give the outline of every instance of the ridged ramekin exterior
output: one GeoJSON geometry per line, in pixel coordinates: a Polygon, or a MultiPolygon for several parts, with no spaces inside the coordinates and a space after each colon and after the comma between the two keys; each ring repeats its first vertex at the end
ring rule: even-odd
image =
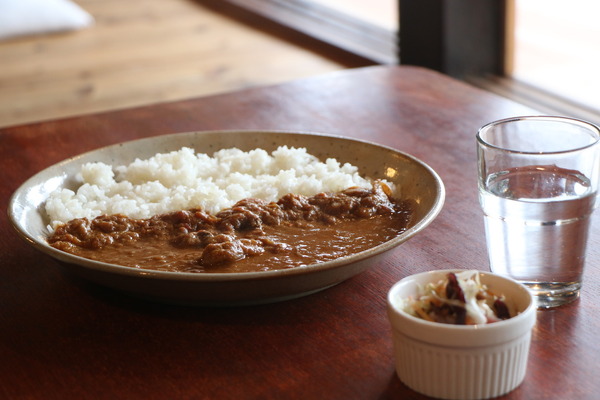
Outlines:
{"type": "Polygon", "coordinates": [[[500,345],[470,348],[452,348],[429,344],[413,339],[395,330],[394,335],[394,347],[397,373],[400,380],[410,388],[420,393],[433,397],[447,399],[482,399],[500,396],[511,391],[521,384],[524,379],[526,372],[531,332],[500,345]]]}

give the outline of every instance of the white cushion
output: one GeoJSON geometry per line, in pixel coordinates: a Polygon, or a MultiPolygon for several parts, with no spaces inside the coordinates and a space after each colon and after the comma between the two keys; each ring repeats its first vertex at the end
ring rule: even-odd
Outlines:
{"type": "Polygon", "coordinates": [[[79,6],[69,0],[0,0],[0,39],[11,38],[19,36],[49,33],[81,29],[89,26],[94,23],[93,17],[79,6]]]}

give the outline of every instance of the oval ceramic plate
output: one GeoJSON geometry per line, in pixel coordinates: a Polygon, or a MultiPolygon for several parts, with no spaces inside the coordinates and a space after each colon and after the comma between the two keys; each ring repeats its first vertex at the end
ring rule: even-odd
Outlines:
{"type": "Polygon", "coordinates": [[[235,305],[274,302],[306,295],[335,285],[365,270],[387,251],[401,244],[422,230],[437,216],[443,205],[445,193],[442,181],[430,167],[410,155],[372,143],[335,136],[301,133],[264,131],[214,131],[171,134],[132,141],[103,148],[68,159],[44,170],[29,179],[16,191],[11,199],[8,212],[11,221],[21,236],[37,249],[63,262],[69,270],[88,280],[141,297],[171,303],[198,305],[235,305]],[[394,183],[404,198],[416,199],[418,205],[409,229],[394,239],[361,253],[326,262],[288,270],[229,274],[224,273],[208,274],[168,272],[143,270],[89,260],[57,250],[47,244],[46,239],[49,234],[47,217],[44,210],[44,203],[50,193],[58,188],[76,189],[75,175],[86,162],[101,162],[114,165],[128,164],[137,158],[148,158],[155,154],[177,150],[185,146],[210,155],[217,150],[235,147],[245,151],[262,148],[270,152],[282,145],[307,148],[308,152],[324,160],[329,157],[356,165],[361,175],[373,178],[384,178],[394,183]]]}

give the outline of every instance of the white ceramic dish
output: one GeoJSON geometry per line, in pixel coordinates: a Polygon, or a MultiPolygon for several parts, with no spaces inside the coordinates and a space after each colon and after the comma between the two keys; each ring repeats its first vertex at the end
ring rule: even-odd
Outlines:
{"type": "Polygon", "coordinates": [[[388,314],[392,328],[397,375],[401,381],[417,392],[436,398],[451,399],[484,399],[504,395],[519,386],[525,378],[532,329],[536,319],[536,309],[533,297],[524,286],[511,279],[481,271],[481,282],[494,292],[504,294],[508,305],[517,315],[506,320],[484,325],[455,325],[432,322],[415,317],[401,310],[399,300],[418,294],[418,286],[444,279],[450,270],[439,270],[412,275],[396,283],[388,292],[388,314]]]}
{"type": "Polygon", "coordinates": [[[343,281],[365,270],[387,251],[401,244],[425,228],[439,214],[446,194],[441,179],[429,166],[407,154],[371,143],[333,136],[301,133],[262,131],[214,131],[210,132],[194,132],[159,136],[114,145],[68,159],[37,174],[24,183],[11,198],[8,212],[11,221],[19,234],[35,248],[63,262],[68,270],[94,282],[136,295],[165,302],[201,305],[232,305],[271,302],[297,297],[321,290],[343,281]],[[245,152],[258,147],[271,152],[281,145],[306,147],[309,152],[323,159],[330,157],[357,165],[361,174],[374,178],[385,178],[395,183],[404,197],[417,200],[419,207],[415,212],[412,224],[408,230],[396,238],[369,250],[349,257],[289,270],[231,274],[195,274],[142,270],[94,261],[71,255],[50,247],[46,241],[48,220],[42,207],[50,192],[61,187],[75,188],[74,176],[83,163],[100,161],[114,165],[128,163],[137,158],[147,158],[157,153],[177,150],[184,146],[193,148],[197,151],[211,154],[218,149],[237,147],[245,152]]]}

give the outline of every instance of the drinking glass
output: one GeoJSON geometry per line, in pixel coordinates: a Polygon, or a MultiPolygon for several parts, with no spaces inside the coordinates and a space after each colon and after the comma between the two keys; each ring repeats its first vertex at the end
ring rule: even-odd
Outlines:
{"type": "Polygon", "coordinates": [[[588,122],[571,118],[552,116],[528,116],[499,120],[483,126],[477,133],[478,155],[478,179],[479,199],[484,215],[487,249],[492,272],[512,277],[528,287],[536,299],[538,308],[556,307],[571,302],[579,297],[583,276],[590,219],[596,205],[600,164],[600,128],[588,122]]]}

